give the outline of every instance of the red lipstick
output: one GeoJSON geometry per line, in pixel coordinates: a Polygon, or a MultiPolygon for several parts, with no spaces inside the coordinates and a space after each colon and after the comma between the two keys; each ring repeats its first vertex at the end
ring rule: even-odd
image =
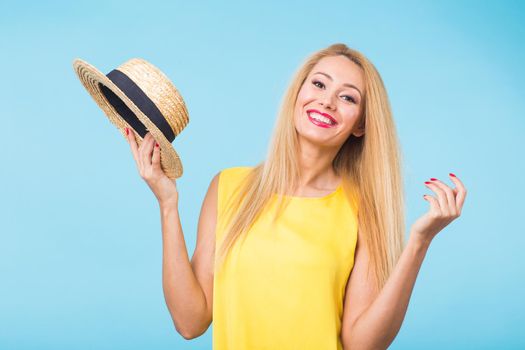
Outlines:
{"type": "Polygon", "coordinates": [[[315,109],[308,109],[306,112],[308,116],[310,121],[317,125],[325,127],[332,127],[338,124],[334,117],[333,118],[330,114],[321,112],[315,109]],[[316,113],[325,117],[329,119],[332,123],[333,124],[328,124],[321,121],[316,120],[310,116],[310,113],[316,113]]]}

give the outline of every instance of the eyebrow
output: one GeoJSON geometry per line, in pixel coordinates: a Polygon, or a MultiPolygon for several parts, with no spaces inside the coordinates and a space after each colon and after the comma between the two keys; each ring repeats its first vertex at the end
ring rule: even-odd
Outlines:
{"type": "MultiPolygon", "coordinates": [[[[347,83],[343,84],[343,86],[344,86],[356,89],[362,97],[361,91],[355,86],[355,85],[347,83]]],[[[327,73],[321,72],[317,72],[313,74],[320,74],[324,75],[331,80],[333,80],[333,78],[329,75],[327,73]]]]}

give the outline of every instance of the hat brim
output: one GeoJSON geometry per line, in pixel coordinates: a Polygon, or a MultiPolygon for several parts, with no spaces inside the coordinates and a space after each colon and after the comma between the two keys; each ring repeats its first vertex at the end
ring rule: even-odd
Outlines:
{"type": "Polygon", "coordinates": [[[106,115],[112,124],[114,124],[127,141],[125,130],[126,126],[135,134],[137,142],[139,146],[143,141],[143,137],[136,132],[132,126],[127,123],[107,100],[99,87],[99,83],[110,89],[118,98],[122,100],[125,104],[145,126],[159,144],[161,149],[160,158],[161,168],[170,179],[175,179],[181,177],[183,172],[183,168],[182,163],[178,154],[171,143],[158,128],[127,96],[122,90],[111,81],[108,77],[86,61],[77,58],[73,62],[73,66],[76,73],[81,82],[91,96],[106,115]]]}

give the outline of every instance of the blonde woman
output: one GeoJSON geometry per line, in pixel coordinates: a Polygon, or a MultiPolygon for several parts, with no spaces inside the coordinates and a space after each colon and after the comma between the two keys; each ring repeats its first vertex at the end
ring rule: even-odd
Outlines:
{"type": "Polygon", "coordinates": [[[284,97],[266,159],[255,166],[241,166],[224,169],[214,176],[204,199],[199,219],[196,249],[190,262],[185,244],[178,211],[178,194],[175,181],[168,179],[161,169],[159,148],[149,132],[139,148],[131,135],[128,140],[140,174],[158,199],[161,212],[163,244],[163,284],[165,299],[176,329],[186,340],[197,337],[207,331],[213,319],[213,349],[218,350],[275,349],[385,349],[391,344],[401,327],[417,275],[428,248],[435,235],[460,215],[466,195],[466,188],[454,174],[448,175],[456,188],[451,188],[441,180],[432,178],[424,183],[436,196],[424,195],[430,206],[429,211],[412,224],[408,241],[404,240],[404,206],[400,149],[388,98],[381,77],[371,62],[360,52],[338,43],[316,52],[308,58],[296,73],[284,97]]]}

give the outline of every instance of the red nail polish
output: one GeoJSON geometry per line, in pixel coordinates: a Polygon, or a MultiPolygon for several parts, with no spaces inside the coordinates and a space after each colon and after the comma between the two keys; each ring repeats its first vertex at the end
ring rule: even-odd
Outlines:
{"type": "Polygon", "coordinates": [[[434,178],[429,179],[432,181],[436,181],[438,179],[434,178]]]}
{"type": "Polygon", "coordinates": [[[426,181],[425,184],[431,184],[431,182],[426,181]]]}
{"type": "Polygon", "coordinates": [[[129,130],[126,126],[125,131],[126,129],[126,135],[129,135],[129,130]]]}
{"type": "Polygon", "coordinates": [[[159,144],[157,142],[156,145],[157,149],[159,146],[159,144]]]}
{"type": "Polygon", "coordinates": [[[452,173],[449,173],[450,176],[456,177],[456,175],[452,173]]]}

